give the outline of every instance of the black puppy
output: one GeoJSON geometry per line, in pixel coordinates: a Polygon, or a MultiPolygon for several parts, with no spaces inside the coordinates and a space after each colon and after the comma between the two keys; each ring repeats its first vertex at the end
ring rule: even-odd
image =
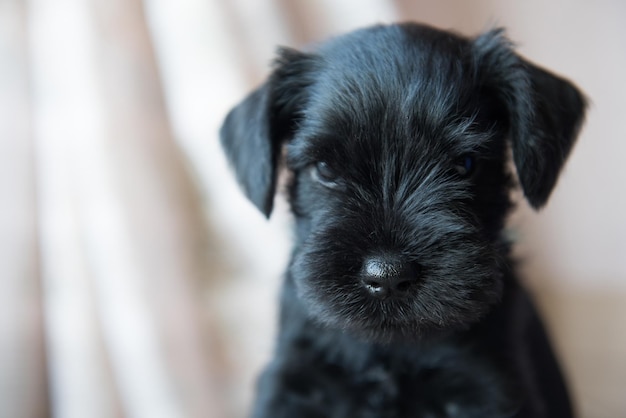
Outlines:
{"type": "Polygon", "coordinates": [[[279,167],[284,163],[291,178],[288,193],[295,218],[295,246],[284,283],[280,329],[275,356],[259,381],[259,392],[253,415],[258,418],[359,417],[569,417],[573,415],[565,386],[534,306],[516,278],[503,228],[514,183],[507,159],[510,146],[521,188],[533,208],[544,206],[575,140],[583,118],[585,102],[580,92],[570,83],[518,57],[499,29],[472,39],[416,24],[369,27],[332,40],[310,53],[282,49],[272,76],[229,114],[220,132],[223,146],[248,197],[267,217],[271,213],[279,167]]]}

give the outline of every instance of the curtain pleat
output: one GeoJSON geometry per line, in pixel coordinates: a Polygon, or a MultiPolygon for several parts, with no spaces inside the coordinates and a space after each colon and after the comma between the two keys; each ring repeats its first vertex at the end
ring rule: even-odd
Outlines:
{"type": "Polygon", "coordinates": [[[0,417],[16,418],[47,417],[49,412],[41,283],[38,258],[37,205],[35,186],[35,164],[33,152],[32,107],[31,87],[29,77],[28,32],[27,11],[24,3],[19,0],[0,1],[0,197],[2,201],[0,208],[0,263],[2,270],[0,281],[0,417]]]}
{"type": "Polygon", "coordinates": [[[204,258],[204,220],[196,192],[177,145],[172,138],[150,39],[140,1],[33,0],[30,5],[34,94],[34,114],[42,269],[53,415],[61,417],[222,417],[216,380],[219,375],[211,349],[200,289],[207,267],[204,258]]]}

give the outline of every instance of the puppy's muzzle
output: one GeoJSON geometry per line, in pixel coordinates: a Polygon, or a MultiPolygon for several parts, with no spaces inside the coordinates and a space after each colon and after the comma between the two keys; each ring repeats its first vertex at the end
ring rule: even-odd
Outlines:
{"type": "Polygon", "coordinates": [[[397,257],[389,255],[379,255],[369,257],[364,261],[360,276],[361,283],[369,294],[380,299],[385,299],[390,297],[399,298],[403,298],[407,297],[418,282],[420,270],[419,266],[415,263],[403,261],[397,257]]]}

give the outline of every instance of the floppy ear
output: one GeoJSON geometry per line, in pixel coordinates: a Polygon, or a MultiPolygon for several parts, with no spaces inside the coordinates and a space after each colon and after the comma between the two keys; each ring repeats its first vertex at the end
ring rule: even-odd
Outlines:
{"type": "Polygon", "coordinates": [[[277,171],[282,145],[292,134],[305,101],[307,88],[311,83],[311,73],[313,66],[313,57],[290,49],[281,49],[275,64],[275,68],[268,81],[250,94],[228,114],[220,130],[221,143],[228,159],[245,194],[256,207],[269,218],[272,209],[276,185],[277,171]]]}
{"type": "Polygon", "coordinates": [[[503,35],[503,31],[499,29],[480,36],[474,42],[474,56],[481,84],[488,93],[496,96],[497,102],[506,109],[514,161],[522,188],[527,199],[536,210],[545,204],[555,185],[562,167],[576,139],[584,117],[586,101],[580,91],[570,82],[532,64],[513,53],[511,44],[503,35]]]}

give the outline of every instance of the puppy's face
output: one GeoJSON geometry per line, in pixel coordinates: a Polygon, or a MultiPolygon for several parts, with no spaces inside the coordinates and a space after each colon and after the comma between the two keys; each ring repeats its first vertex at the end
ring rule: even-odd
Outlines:
{"type": "Polygon", "coordinates": [[[509,206],[508,194],[512,182],[506,169],[507,137],[511,137],[514,158],[525,194],[535,207],[545,202],[575,136],[584,107],[582,96],[569,83],[521,61],[497,32],[471,40],[421,26],[408,25],[371,28],[339,38],[321,47],[315,55],[286,52],[272,78],[229,116],[222,131],[223,143],[251,200],[269,215],[279,155],[286,146],[286,166],[293,174],[289,194],[297,225],[297,241],[289,272],[299,297],[312,317],[330,326],[345,329],[375,341],[420,335],[434,330],[458,328],[477,321],[499,297],[506,245],[499,235],[509,206]],[[561,106],[559,112],[546,112],[555,100],[561,106]],[[270,165],[267,178],[255,166],[270,165]],[[256,121],[255,133],[244,128],[256,121]],[[255,114],[257,107],[268,113],[255,114]],[[256,147],[256,154],[244,151],[256,147]],[[266,152],[265,161],[257,161],[266,152]]]}
{"type": "Polygon", "coordinates": [[[446,50],[431,52],[444,74],[433,80],[426,76],[437,71],[428,60],[412,57],[411,75],[405,75],[407,63],[376,62],[369,68],[377,77],[363,73],[362,66],[344,57],[343,67],[319,70],[318,80],[310,86],[310,99],[302,110],[298,129],[287,147],[287,164],[294,174],[290,195],[293,208],[298,220],[299,234],[291,271],[297,290],[312,314],[327,323],[378,338],[418,334],[427,329],[457,326],[476,320],[498,298],[500,287],[499,231],[508,203],[509,178],[505,171],[504,128],[485,98],[472,93],[475,88],[456,57],[446,57],[446,50]]]}

